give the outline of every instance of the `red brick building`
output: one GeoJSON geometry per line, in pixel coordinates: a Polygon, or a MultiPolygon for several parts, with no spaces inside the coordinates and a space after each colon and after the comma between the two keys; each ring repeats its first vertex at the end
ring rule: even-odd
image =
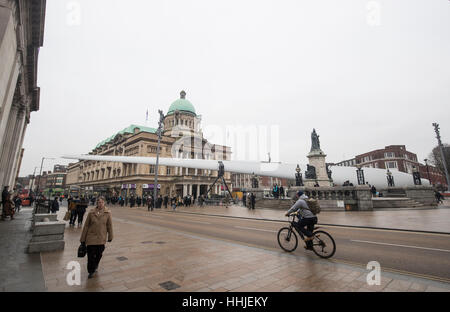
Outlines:
{"type": "Polygon", "coordinates": [[[387,146],[383,149],[376,150],[355,156],[356,164],[365,167],[388,169],[396,169],[402,172],[408,173],[412,173],[413,167],[419,167],[419,163],[417,159],[417,155],[411,152],[407,151],[405,145],[391,145],[387,146]]]}
{"type": "Polygon", "coordinates": [[[376,150],[355,156],[356,165],[361,165],[362,167],[366,167],[386,169],[396,169],[403,172],[412,174],[414,167],[418,168],[422,178],[429,179],[433,185],[440,184],[447,186],[445,176],[435,167],[428,164],[428,172],[427,170],[427,166],[418,162],[417,155],[414,153],[407,151],[405,145],[390,145],[382,149],[376,150]]]}
{"type": "Polygon", "coordinates": [[[421,177],[427,179],[431,182],[432,185],[436,185],[440,184],[444,186],[447,186],[445,175],[440,172],[438,168],[435,167],[430,165],[426,166],[427,165],[420,164],[419,170],[420,172],[421,177]]]}

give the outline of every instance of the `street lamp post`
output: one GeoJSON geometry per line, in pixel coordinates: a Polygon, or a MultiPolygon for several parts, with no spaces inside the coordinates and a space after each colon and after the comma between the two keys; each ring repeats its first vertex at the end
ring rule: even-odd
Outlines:
{"type": "Polygon", "coordinates": [[[153,194],[154,194],[153,198],[154,204],[156,203],[157,199],[157,195],[158,177],[158,173],[160,148],[160,144],[162,133],[162,132],[164,117],[162,110],[158,110],[160,117],[159,123],[157,131],[158,138],[157,149],[157,156],[155,168],[155,176],[154,189],[153,194]]]}
{"type": "Polygon", "coordinates": [[[430,176],[428,162],[427,164],[428,159],[424,159],[424,161],[426,165],[427,173],[427,177],[429,181],[430,185],[432,185],[431,178],[430,176]]]}
{"type": "Polygon", "coordinates": [[[364,171],[363,170],[361,165],[359,163],[357,166],[356,174],[357,172],[357,177],[358,185],[365,185],[364,171]]]}
{"type": "Polygon", "coordinates": [[[450,192],[450,179],[446,164],[446,160],[445,157],[441,140],[439,128],[439,124],[435,123],[432,124],[435,130],[436,134],[436,138],[438,139],[438,143],[440,151],[442,162],[443,164],[446,177],[447,185],[447,192],[450,192]]]}

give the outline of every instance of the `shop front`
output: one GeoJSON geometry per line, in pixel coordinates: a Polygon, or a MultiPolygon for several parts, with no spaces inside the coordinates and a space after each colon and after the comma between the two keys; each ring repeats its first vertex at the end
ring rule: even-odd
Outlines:
{"type": "MultiPolygon", "coordinates": [[[[142,187],[143,193],[143,197],[147,197],[151,195],[153,196],[154,192],[154,184],[143,184],[142,187]]],[[[158,184],[157,187],[157,196],[159,195],[161,188],[161,184],[158,184]]]]}

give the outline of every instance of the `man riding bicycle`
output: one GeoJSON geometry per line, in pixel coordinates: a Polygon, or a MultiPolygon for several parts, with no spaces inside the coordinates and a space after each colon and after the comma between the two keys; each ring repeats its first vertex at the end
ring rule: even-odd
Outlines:
{"type": "Polygon", "coordinates": [[[307,197],[302,191],[298,191],[296,195],[297,200],[295,204],[289,209],[285,215],[288,216],[295,212],[299,212],[300,215],[296,214],[300,221],[294,223],[296,229],[302,233],[305,237],[306,246],[305,249],[312,250],[313,242],[312,244],[314,226],[318,221],[317,217],[310,210],[306,201],[307,197]]]}

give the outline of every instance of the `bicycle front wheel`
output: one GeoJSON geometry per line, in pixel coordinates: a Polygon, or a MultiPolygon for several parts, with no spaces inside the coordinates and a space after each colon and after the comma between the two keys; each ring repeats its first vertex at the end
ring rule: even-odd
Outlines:
{"type": "Polygon", "coordinates": [[[313,241],[313,250],[315,254],[322,258],[329,258],[333,256],[336,250],[336,247],[335,242],[331,235],[324,231],[317,231],[313,233],[314,237],[312,243],[313,241]]]}
{"type": "Polygon", "coordinates": [[[281,229],[280,229],[278,233],[278,242],[280,246],[284,251],[291,252],[295,250],[297,248],[298,244],[298,240],[297,236],[292,228],[285,227],[281,229]]]}

